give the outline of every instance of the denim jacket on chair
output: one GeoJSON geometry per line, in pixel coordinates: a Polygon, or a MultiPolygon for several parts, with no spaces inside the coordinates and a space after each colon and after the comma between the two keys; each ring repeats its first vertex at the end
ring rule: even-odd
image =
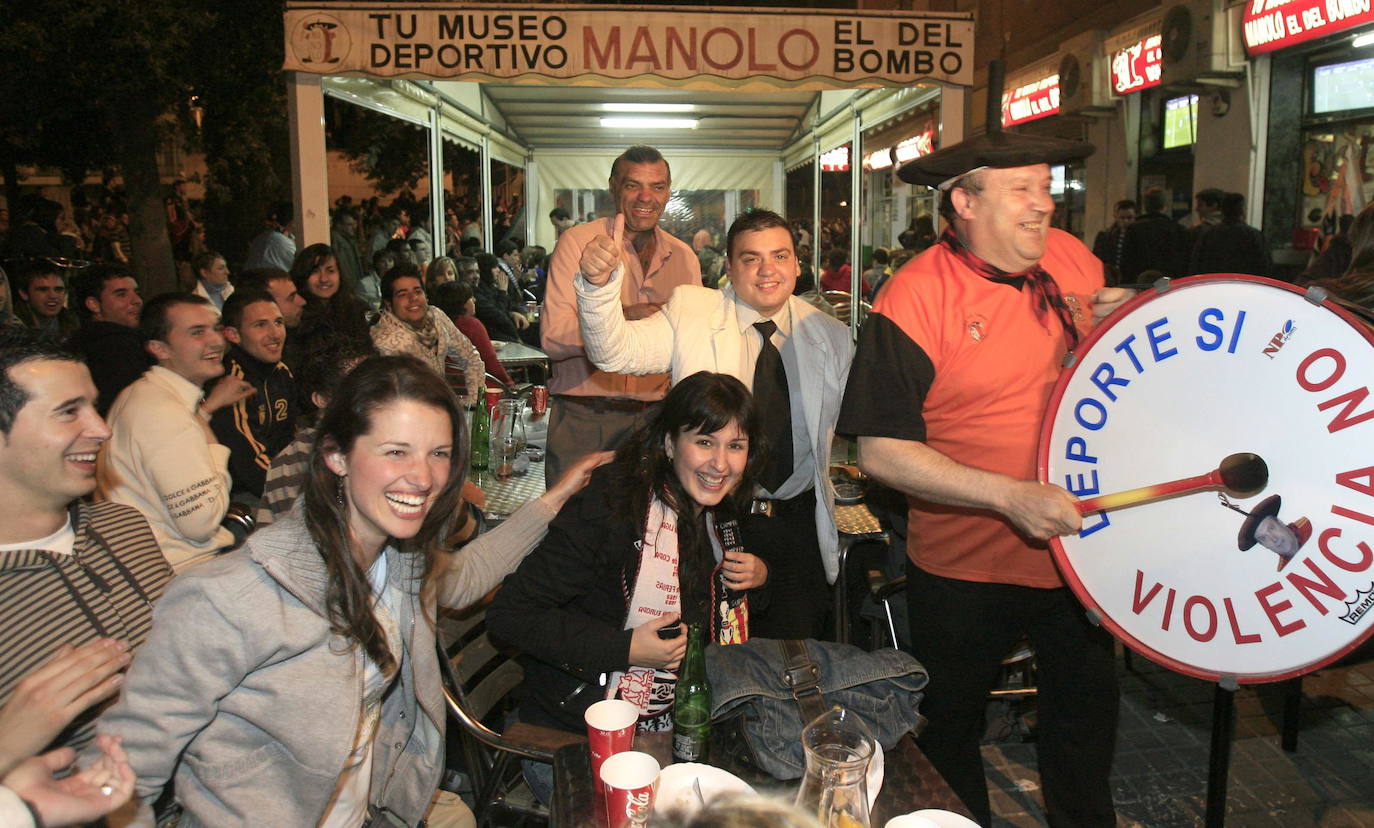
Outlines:
{"type": "MultiPolygon", "coordinates": [[[[785,658],[776,640],[754,638],[743,644],[706,647],[706,659],[713,700],[713,721],[743,710],[746,715],[745,733],[755,748],[760,768],[778,779],[795,779],[803,774],[806,762],[800,736],[804,723],[790,688],[783,681],[785,658]]],[[[921,720],[917,709],[929,676],[917,660],[906,652],[890,649],[867,651],[851,645],[807,639],[806,649],[819,668],[820,688],[828,705],[839,705],[858,715],[885,749],[893,748],[903,735],[917,727],[921,720]]]]}

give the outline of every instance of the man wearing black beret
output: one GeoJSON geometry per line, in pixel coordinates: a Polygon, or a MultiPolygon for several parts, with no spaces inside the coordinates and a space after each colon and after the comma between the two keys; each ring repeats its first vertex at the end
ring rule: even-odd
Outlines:
{"type": "Polygon", "coordinates": [[[913,652],[932,675],[922,710],[930,721],[920,740],[923,750],[983,825],[991,823],[980,745],[986,701],[1003,659],[1023,636],[1029,636],[1038,657],[1039,770],[1051,826],[1115,826],[1109,779],[1118,707],[1111,638],[1089,620],[1056,571],[1045,540],[1081,527],[1073,496],[1060,487],[1036,482],[1036,446],[1044,411],[1067,351],[1099,320],[1132,294],[1103,286],[1102,264],[1078,239],[1051,227],[1050,166],[1091,154],[1091,144],[993,132],[910,162],[898,172],[905,181],[941,190],[941,213],[948,225],[940,241],[890,278],[862,332],[836,430],[859,437],[861,468],[872,477],[907,494],[909,505],[908,583],[913,652]]]}

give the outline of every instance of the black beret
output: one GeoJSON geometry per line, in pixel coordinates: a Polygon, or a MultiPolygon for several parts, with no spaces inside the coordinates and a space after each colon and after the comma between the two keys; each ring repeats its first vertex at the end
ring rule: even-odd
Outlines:
{"type": "Polygon", "coordinates": [[[934,188],[979,168],[1012,168],[1044,163],[1053,165],[1086,157],[1095,152],[1095,147],[1087,142],[1012,133],[998,130],[941,149],[928,155],[909,161],[898,170],[898,176],[905,182],[934,188]]]}

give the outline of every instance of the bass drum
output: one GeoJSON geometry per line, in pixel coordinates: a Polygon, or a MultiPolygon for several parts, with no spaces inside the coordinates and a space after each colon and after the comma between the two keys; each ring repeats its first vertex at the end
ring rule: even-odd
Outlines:
{"type": "Polygon", "coordinates": [[[1214,681],[1272,682],[1304,674],[1340,658],[1369,637],[1374,627],[1374,396],[1374,332],[1335,303],[1284,283],[1249,276],[1209,275],[1158,283],[1097,328],[1071,358],[1052,395],[1039,446],[1039,479],[1065,487],[1081,499],[1207,474],[1233,453],[1256,453],[1268,467],[1267,484],[1257,492],[1231,492],[1215,487],[1085,516],[1081,532],[1050,541],[1061,574],[1083,604],[1130,648],[1175,671],[1214,681]]]}

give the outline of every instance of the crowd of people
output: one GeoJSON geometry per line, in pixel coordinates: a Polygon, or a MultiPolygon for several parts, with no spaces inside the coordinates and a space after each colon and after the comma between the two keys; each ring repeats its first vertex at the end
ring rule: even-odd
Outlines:
{"type": "MultiPolygon", "coordinates": [[[[1052,223],[1049,166],[1092,152],[1079,142],[1002,135],[977,137],[906,164],[898,174],[940,192],[943,234],[923,215],[899,238],[900,251],[875,250],[860,285],[875,304],[855,349],[848,328],[805,296],[806,228],[760,208],[690,245],[660,225],[673,188],[669,160],[652,147],[630,147],[608,170],[614,214],[579,224],[554,210],[558,241],[551,254],[506,237],[488,253],[457,217],[438,250],[423,207],[336,204],[329,242],[296,247],[289,205],[273,205],[236,274],[215,250],[192,251],[188,289],[142,299],[136,274],[115,260],[68,272],[60,259],[40,254],[12,270],[16,314],[0,338],[0,688],[0,823],[76,825],[123,808],[114,823],[144,824],[179,807],[185,824],[327,825],[465,825],[472,815],[440,788],[445,720],[434,635],[438,607],[468,607],[503,583],[487,613],[492,637],[521,651],[526,682],[519,715],[531,724],[576,731],[589,704],[615,696],[637,705],[641,731],[667,729],[685,625],[700,624],[715,647],[754,638],[827,638],[840,557],[829,456],[837,433],[858,442],[861,469],[907,498],[911,650],[930,672],[921,747],[982,825],[991,819],[979,743],[986,694],[1011,643],[1028,635],[1040,657],[1040,771],[1047,808],[1056,825],[1115,826],[1109,779],[1117,709],[1111,638],[1090,622],[1054,567],[1045,542],[1082,526],[1072,494],[1036,479],[1035,452],[1042,413],[1067,351],[1133,294],[1103,281],[1112,266],[1052,223]],[[541,344],[551,361],[545,492],[488,531],[468,477],[469,409],[487,385],[511,385],[493,353],[493,338],[541,344]],[[704,278],[703,250],[723,246],[723,283],[704,278]]],[[[1344,298],[1374,270],[1374,214],[1367,208],[1349,227],[1346,275],[1320,282],[1344,298]]],[[[1190,248],[1194,265],[1240,238],[1235,200],[1222,196],[1215,226],[1199,229],[1190,248]]],[[[828,266],[809,289],[849,288],[847,227],[827,227],[828,266]]],[[[1101,250],[1124,253],[1159,206],[1147,192],[1146,213],[1101,250]]],[[[525,764],[531,790],[547,800],[553,783],[548,765],[525,764]]]]}

